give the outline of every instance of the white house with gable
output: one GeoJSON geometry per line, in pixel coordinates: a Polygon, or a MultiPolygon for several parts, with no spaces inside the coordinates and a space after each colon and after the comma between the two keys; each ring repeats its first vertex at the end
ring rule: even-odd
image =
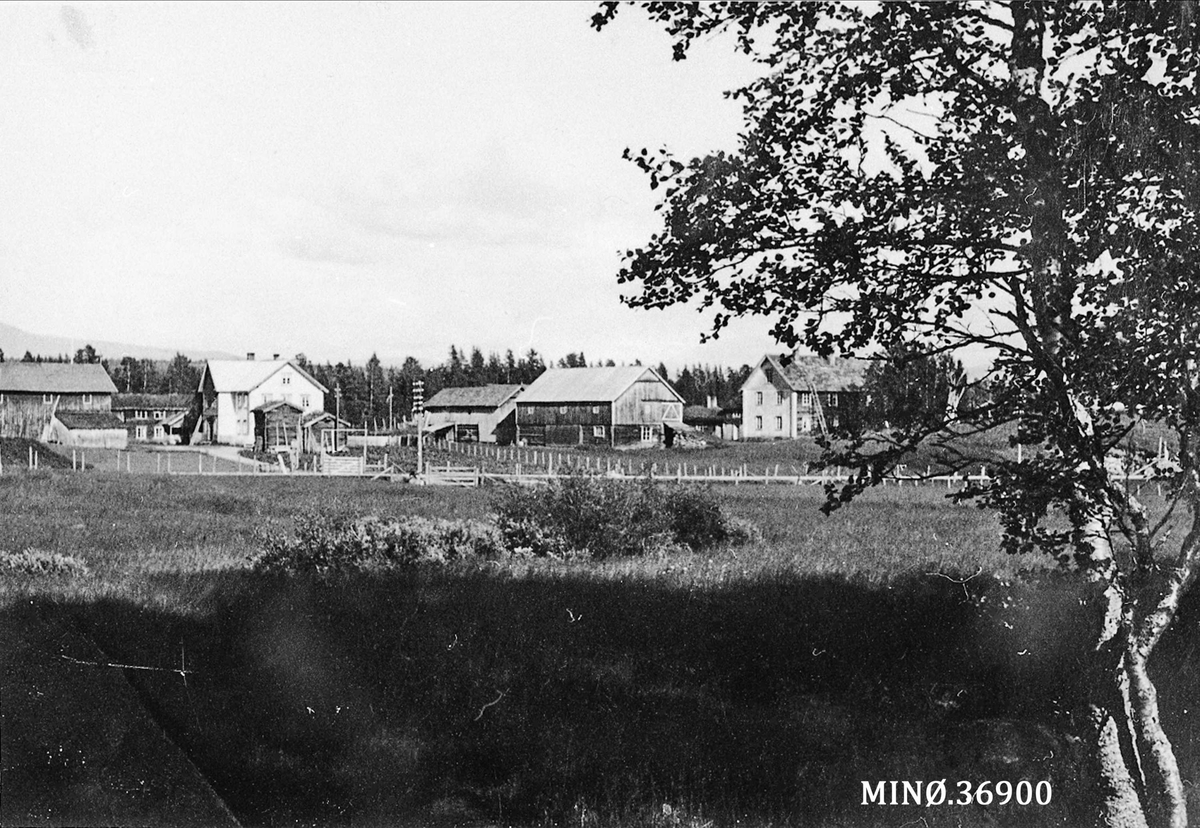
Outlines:
{"type": "Polygon", "coordinates": [[[267,426],[268,415],[280,407],[277,403],[286,403],[297,411],[297,419],[324,411],[326,388],[293,361],[279,358],[277,353],[271,360],[256,360],[254,353],[249,353],[246,360],[211,360],[207,362],[201,377],[198,392],[202,398],[202,415],[197,428],[198,438],[202,441],[233,445],[253,446],[267,426]]]}

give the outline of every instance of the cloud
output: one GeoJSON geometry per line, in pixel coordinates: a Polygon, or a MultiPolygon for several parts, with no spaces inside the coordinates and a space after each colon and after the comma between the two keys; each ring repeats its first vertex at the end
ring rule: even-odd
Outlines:
{"type": "Polygon", "coordinates": [[[71,6],[62,6],[61,11],[61,17],[64,27],[73,40],[85,51],[89,51],[94,45],[94,39],[91,27],[82,12],[71,6]]]}
{"type": "Polygon", "coordinates": [[[478,163],[465,165],[448,179],[435,179],[418,166],[403,177],[387,173],[340,184],[322,203],[326,208],[352,224],[372,234],[402,240],[476,246],[511,246],[530,245],[559,247],[569,243],[578,226],[581,194],[561,185],[549,184],[536,172],[511,161],[503,151],[497,151],[478,163]]]}

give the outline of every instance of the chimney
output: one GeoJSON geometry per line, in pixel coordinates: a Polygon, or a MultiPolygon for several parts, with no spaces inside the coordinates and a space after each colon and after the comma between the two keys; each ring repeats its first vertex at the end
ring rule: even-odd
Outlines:
{"type": "Polygon", "coordinates": [[[281,358],[279,353],[274,353],[272,357],[272,360],[277,361],[281,358]]]}
{"type": "Polygon", "coordinates": [[[246,357],[247,361],[254,361],[255,359],[255,353],[253,352],[247,352],[247,353],[246,357]]]}

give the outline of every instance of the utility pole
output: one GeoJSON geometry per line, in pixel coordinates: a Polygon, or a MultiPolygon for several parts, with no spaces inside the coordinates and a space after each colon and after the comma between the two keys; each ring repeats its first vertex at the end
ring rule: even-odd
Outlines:
{"type": "Polygon", "coordinates": [[[389,384],[389,391],[387,399],[389,412],[388,425],[389,433],[395,431],[395,425],[393,409],[394,387],[389,384]]]}
{"type": "Polygon", "coordinates": [[[412,411],[414,421],[417,426],[417,474],[419,480],[423,474],[423,436],[425,415],[424,408],[424,384],[422,380],[414,380],[412,385],[413,405],[412,411]]]}
{"type": "Polygon", "coordinates": [[[335,387],[335,413],[334,440],[334,450],[335,454],[339,450],[338,439],[338,433],[340,428],[341,418],[340,414],[341,408],[342,391],[339,383],[335,387]]]}

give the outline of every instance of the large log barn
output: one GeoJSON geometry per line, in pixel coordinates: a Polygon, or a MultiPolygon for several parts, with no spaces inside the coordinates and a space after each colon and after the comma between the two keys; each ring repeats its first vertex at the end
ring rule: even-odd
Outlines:
{"type": "Polygon", "coordinates": [[[117,389],[101,364],[0,362],[0,436],[40,439],[53,414],[60,412],[102,413],[111,415],[112,399],[117,389]]]}
{"type": "Polygon", "coordinates": [[[517,440],[524,445],[598,445],[639,447],[672,444],[677,431],[683,428],[683,398],[652,369],[639,366],[548,369],[517,398],[517,440]]]}

